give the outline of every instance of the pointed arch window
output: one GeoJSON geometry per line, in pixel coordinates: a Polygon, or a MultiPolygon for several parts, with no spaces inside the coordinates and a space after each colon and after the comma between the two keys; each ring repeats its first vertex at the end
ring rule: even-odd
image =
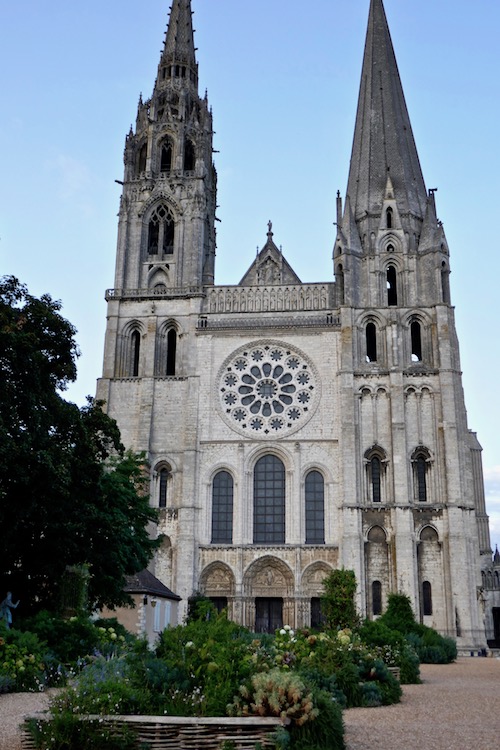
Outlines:
{"type": "Polygon", "coordinates": [[[195,168],[195,148],[193,142],[189,139],[185,140],[184,155],[184,171],[193,171],[195,168]]]}
{"type": "Polygon", "coordinates": [[[175,329],[171,328],[167,334],[167,347],[166,370],[166,376],[175,376],[176,372],[176,363],[177,341],[177,333],[175,329]]]}
{"type": "Polygon", "coordinates": [[[418,321],[412,321],[410,326],[411,344],[411,358],[413,362],[422,362],[422,343],[421,326],[418,321]]]}
{"type": "Polygon", "coordinates": [[[369,501],[373,503],[381,503],[383,499],[384,487],[384,478],[386,467],[385,452],[378,446],[376,446],[365,453],[365,459],[367,480],[368,496],[369,501]]]}
{"type": "Polygon", "coordinates": [[[257,461],[254,471],[254,522],[253,541],[257,544],[285,544],[285,467],[281,460],[273,455],[266,455],[257,461]]]}
{"type": "Polygon", "coordinates": [[[140,350],[141,337],[139,330],[134,330],[131,335],[130,341],[131,343],[131,355],[130,359],[131,363],[131,373],[130,373],[133,377],[137,377],[139,374],[140,350]]]}
{"type": "Polygon", "coordinates": [[[367,362],[377,362],[377,331],[376,326],[373,322],[369,322],[366,326],[366,358],[367,362]]]}
{"type": "Polygon", "coordinates": [[[212,483],[212,531],[211,540],[212,544],[232,544],[233,528],[233,506],[234,486],[233,479],[230,473],[226,471],[219,471],[215,476],[212,483]]]}
{"type": "Polygon", "coordinates": [[[397,293],[397,277],[396,268],[392,265],[387,266],[387,302],[388,306],[397,306],[398,302],[397,293]]]}
{"type": "Polygon", "coordinates": [[[317,470],[313,470],[308,473],[305,480],[305,502],[306,544],[325,544],[325,524],[324,501],[324,479],[321,473],[317,470]]]}
{"type": "Polygon", "coordinates": [[[428,489],[427,476],[430,465],[430,456],[428,451],[424,448],[418,448],[412,456],[414,489],[414,496],[416,501],[422,503],[427,502],[428,498],[428,489]]]}
{"type": "Polygon", "coordinates": [[[160,204],[155,208],[150,217],[148,227],[148,237],[147,242],[148,254],[153,255],[171,255],[174,251],[175,227],[174,220],[168,208],[164,204],[160,204]]]}
{"type": "Polygon", "coordinates": [[[172,142],[169,138],[163,141],[161,146],[160,161],[160,172],[165,173],[169,173],[172,168],[172,163],[173,149],[172,142]]]}
{"type": "Polygon", "coordinates": [[[432,597],[432,587],[430,581],[424,581],[422,585],[423,605],[423,616],[430,616],[433,614],[432,597]]]}
{"type": "Polygon", "coordinates": [[[169,483],[171,475],[171,471],[170,467],[163,466],[158,472],[158,508],[167,508],[168,492],[169,483]]]}
{"type": "Polygon", "coordinates": [[[145,172],[147,164],[147,143],[144,143],[141,147],[139,151],[138,159],[137,164],[137,174],[139,175],[144,172],[145,172]]]}
{"type": "Polygon", "coordinates": [[[375,616],[382,614],[382,585],[380,581],[377,580],[372,582],[372,614],[375,616]]]}
{"type": "Polygon", "coordinates": [[[388,207],[386,211],[386,228],[389,229],[393,228],[393,211],[391,207],[388,207]]]}

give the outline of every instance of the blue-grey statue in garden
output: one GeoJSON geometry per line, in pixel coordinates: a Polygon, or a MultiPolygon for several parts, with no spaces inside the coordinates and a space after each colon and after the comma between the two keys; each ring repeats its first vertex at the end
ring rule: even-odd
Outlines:
{"type": "Polygon", "coordinates": [[[9,629],[12,623],[12,614],[11,610],[17,608],[19,604],[19,600],[14,604],[12,600],[12,592],[7,592],[6,598],[1,602],[0,607],[0,620],[4,620],[9,629]]]}

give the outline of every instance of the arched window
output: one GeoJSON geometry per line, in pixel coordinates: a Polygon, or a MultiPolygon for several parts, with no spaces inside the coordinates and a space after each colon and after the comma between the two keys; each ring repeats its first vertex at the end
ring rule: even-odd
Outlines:
{"type": "Polygon", "coordinates": [[[175,329],[171,328],[167,334],[167,350],[166,373],[167,376],[175,376],[176,372],[176,360],[177,338],[177,333],[175,329]]]}
{"type": "Polygon", "coordinates": [[[422,585],[423,605],[423,615],[428,616],[432,615],[433,611],[432,604],[432,589],[430,581],[424,581],[422,585]]]}
{"type": "Polygon", "coordinates": [[[155,208],[150,217],[148,228],[148,234],[147,247],[149,255],[169,255],[174,253],[174,244],[175,226],[173,218],[168,208],[165,205],[161,204],[155,208]]]}
{"type": "Polygon", "coordinates": [[[422,362],[422,349],[421,326],[418,321],[413,321],[410,326],[411,340],[411,357],[413,362],[422,362]]]}
{"type": "Polygon", "coordinates": [[[396,270],[394,266],[391,265],[387,267],[387,302],[388,306],[395,306],[398,304],[397,295],[397,277],[396,270]]]}
{"type": "Polygon", "coordinates": [[[146,170],[147,160],[147,142],[141,146],[138,157],[137,166],[137,174],[139,175],[146,170]]]}
{"type": "Polygon", "coordinates": [[[173,151],[172,147],[172,143],[170,139],[166,139],[161,145],[160,166],[160,171],[164,173],[170,172],[172,168],[172,155],[173,151]]]}
{"type": "Polygon", "coordinates": [[[414,482],[414,496],[416,501],[421,502],[427,502],[428,498],[427,479],[427,473],[429,465],[429,454],[427,450],[422,448],[416,450],[412,457],[414,482]]]}
{"type": "Polygon", "coordinates": [[[383,498],[383,485],[384,473],[386,468],[385,453],[380,446],[374,446],[366,452],[365,455],[366,475],[367,479],[368,497],[369,502],[378,503],[382,502],[383,498]]]}
{"type": "Polygon", "coordinates": [[[313,470],[308,473],[305,480],[305,504],[306,544],[325,544],[324,500],[324,478],[320,472],[313,470]]]}
{"type": "Polygon", "coordinates": [[[393,226],[393,212],[392,208],[388,207],[386,211],[386,228],[390,230],[393,226]]]}
{"type": "Polygon", "coordinates": [[[377,332],[375,324],[373,322],[369,322],[366,326],[366,358],[367,362],[377,362],[377,332]]]}
{"type": "Polygon", "coordinates": [[[184,171],[193,171],[195,168],[195,161],[196,157],[194,144],[191,140],[187,139],[185,142],[184,155],[184,171]]]}
{"type": "Polygon", "coordinates": [[[382,585],[380,581],[372,581],[372,611],[373,615],[382,615],[382,585]]]}
{"type": "Polygon", "coordinates": [[[130,341],[131,343],[131,355],[130,359],[131,365],[131,373],[130,373],[133,377],[137,377],[139,374],[140,350],[140,334],[138,330],[134,330],[131,335],[130,341]]]}
{"type": "Polygon", "coordinates": [[[159,508],[167,508],[168,487],[169,479],[171,475],[170,470],[166,467],[162,467],[158,473],[158,504],[159,508]]]}
{"type": "Polygon", "coordinates": [[[219,471],[214,477],[212,485],[212,533],[211,540],[213,544],[232,544],[233,526],[233,477],[226,471],[219,471]]]}
{"type": "Polygon", "coordinates": [[[272,455],[266,455],[257,461],[254,471],[254,521],[253,542],[259,544],[285,544],[285,468],[281,460],[272,455]]]}

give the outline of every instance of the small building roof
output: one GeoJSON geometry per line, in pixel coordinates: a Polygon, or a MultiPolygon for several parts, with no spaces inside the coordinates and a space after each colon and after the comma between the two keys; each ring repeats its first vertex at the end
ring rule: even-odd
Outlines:
{"type": "Polygon", "coordinates": [[[181,597],[174,593],[149,571],[145,569],[134,575],[130,576],[126,576],[126,585],[124,589],[128,594],[136,593],[148,595],[176,601],[180,601],[181,597]]]}

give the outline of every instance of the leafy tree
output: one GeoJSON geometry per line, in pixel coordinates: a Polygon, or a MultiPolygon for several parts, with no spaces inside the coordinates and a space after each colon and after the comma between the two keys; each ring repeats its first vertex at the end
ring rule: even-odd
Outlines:
{"type": "Polygon", "coordinates": [[[323,587],[324,591],[321,600],[321,610],[330,628],[352,628],[357,624],[358,620],[355,603],[356,583],[355,571],[343,569],[338,570],[333,570],[323,581],[323,587]]]}
{"type": "Polygon", "coordinates": [[[88,564],[90,568],[89,606],[114,606],[129,600],[123,592],[124,576],[145,568],[159,542],[148,537],[147,525],[156,520],[156,512],[149,505],[145,485],[144,458],[125,452],[116,423],[103,412],[102,403],[91,400],[81,409],[64,399],[61,394],[76,377],[76,359],[79,353],[75,340],[75,328],[60,315],[61,303],[46,295],[35,299],[15,277],[4,277],[0,283],[0,592],[10,590],[22,601],[19,614],[40,609],[55,609],[60,595],[60,583],[66,567],[88,564]]]}

